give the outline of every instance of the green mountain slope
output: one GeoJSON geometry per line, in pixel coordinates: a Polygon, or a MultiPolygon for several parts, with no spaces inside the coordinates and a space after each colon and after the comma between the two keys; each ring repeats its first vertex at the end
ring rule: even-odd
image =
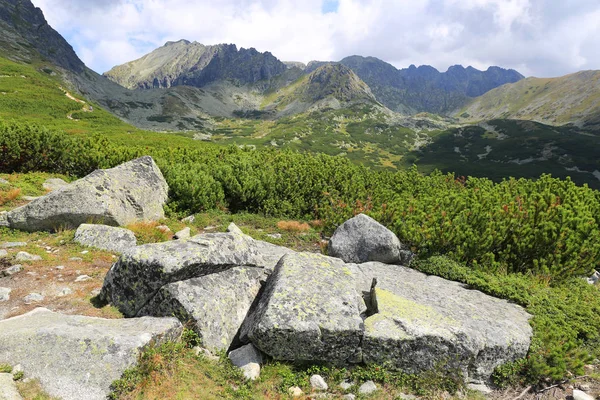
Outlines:
{"type": "Polygon", "coordinates": [[[600,130],[600,71],[583,71],[577,73],[557,78],[528,78],[516,83],[497,88],[474,100],[466,107],[454,113],[465,121],[487,120],[497,118],[507,118],[538,121],[546,124],[555,125],[573,124],[586,130],[600,130]]]}

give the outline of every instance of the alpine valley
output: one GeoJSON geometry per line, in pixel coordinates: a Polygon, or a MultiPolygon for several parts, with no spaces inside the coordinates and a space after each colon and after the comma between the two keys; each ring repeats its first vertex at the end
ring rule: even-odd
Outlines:
{"type": "MultiPolygon", "coordinates": [[[[47,24],[41,12],[27,1],[3,0],[0,4],[0,23],[4,34],[0,39],[0,52],[5,59],[29,66],[45,75],[59,74],[51,85],[68,87],[80,96],[139,129],[171,133],[204,141],[250,147],[274,147],[336,155],[375,168],[405,168],[415,164],[425,173],[435,169],[460,175],[483,176],[498,180],[509,176],[534,178],[545,172],[561,178],[569,176],[578,183],[600,188],[600,169],[594,149],[599,145],[600,113],[600,72],[585,71],[553,79],[525,78],[516,71],[492,66],[485,71],[457,65],[442,73],[429,66],[399,68],[373,57],[349,56],[337,62],[313,61],[307,64],[281,61],[271,53],[236,47],[232,44],[206,45],[185,40],[170,42],[137,60],[115,67],[101,75],[87,68],[64,39],[47,24]]],[[[77,113],[77,119],[97,119],[97,113],[77,113]]],[[[13,66],[6,63],[1,73],[6,75],[13,66]]]]}

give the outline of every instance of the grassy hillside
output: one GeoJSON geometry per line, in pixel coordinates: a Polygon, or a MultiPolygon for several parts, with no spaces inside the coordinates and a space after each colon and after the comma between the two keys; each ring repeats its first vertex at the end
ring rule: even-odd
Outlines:
{"type": "Polygon", "coordinates": [[[474,100],[466,107],[455,113],[466,121],[495,119],[504,118],[531,120],[553,125],[573,124],[588,130],[600,130],[600,71],[584,71],[558,78],[527,78],[516,83],[504,85],[489,92],[474,100]]]}

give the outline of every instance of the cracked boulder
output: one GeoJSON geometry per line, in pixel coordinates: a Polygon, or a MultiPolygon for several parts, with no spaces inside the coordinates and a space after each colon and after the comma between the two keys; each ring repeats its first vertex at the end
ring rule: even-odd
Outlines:
{"type": "Polygon", "coordinates": [[[280,249],[269,247],[235,230],[233,232],[200,234],[184,241],[173,241],[139,246],[125,252],[108,272],[100,295],[101,299],[114,305],[126,316],[133,317],[166,285],[177,282],[222,272],[237,266],[262,268],[267,273],[274,268],[280,249]]]}
{"type": "Polygon", "coordinates": [[[191,322],[191,327],[201,338],[203,347],[211,351],[216,352],[229,349],[261,288],[261,281],[266,276],[263,268],[243,267],[235,267],[224,271],[165,285],[158,292],[140,311],[137,315],[168,316],[175,316],[181,321],[191,322]]]}
{"type": "Polygon", "coordinates": [[[164,217],[163,206],[167,200],[168,186],[161,172],[151,157],[146,156],[131,161],[111,169],[97,170],[83,178],[62,187],[23,206],[8,212],[2,219],[0,224],[26,231],[51,231],[61,228],[75,228],[85,223],[93,222],[113,226],[122,226],[141,220],[157,220],[164,217]]]}
{"type": "Polygon", "coordinates": [[[532,330],[528,320],[531,316],[521,307],[467,288],[462,284],[427,275],[408,268],[372,262],[358,265],[348,265],[356,279],[355,283],[358,290],[367,291],[375,277],[378,282],[371,295],[376,297],[370,300],[370,304],[376,304],[378,312],[366,318],[362,350],[364,363],[387,364],[409,373],[416,373],[428,370],[443,369],[459,371],[471,382],[486,382],[496,367],[502,364],[514,361],[525,356],[529,348],[532,330]]]}
{"type": "Polygon", "coordinates": [[[241,333],[242,340],[249,339],[256,347],[277,360],[331,362],[339,364],[356,361],[363,332],[363,321],[360,314],[365,311],[364,301],[356,290],[352,273],[340,260],[312,253],[297,253],[286,255],[280,260],[268,281],[256,308],[246,321],[241,333]]]}
{"type": "Polygon", "coordinates": [[[59,314],[43,308],[38,308],[26,314],[0,321],[0,364],[22,365],[25,376],[39,380],[43,389],[51,395],[66,400],[102,400],[108,397],[111,383],[120,378],[125,370],[135,365],[141,352],[150,344],[160,344],[169,340],[176,340],[181,336],[182,324],[176,318],[156,318],[148,317],[132,319],[107,319],[59,314]]]}

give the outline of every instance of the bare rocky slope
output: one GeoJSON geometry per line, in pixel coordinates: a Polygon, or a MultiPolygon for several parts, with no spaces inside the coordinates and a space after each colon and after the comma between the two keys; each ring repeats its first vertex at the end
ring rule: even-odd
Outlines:
{"type": "Polygon", "coordinates": [[[531,120],[551,125],[558,125],[573,124],[581,128],[596,130],[600,129],[600,71],[583,71],[576,73],[556,78],[528,78],[513,84],[501,86],[472,101],[467,107],[455,112],[456,116],[462,117],[465,121],[486,120],[504,118],[527,120],[531,120]]]}

